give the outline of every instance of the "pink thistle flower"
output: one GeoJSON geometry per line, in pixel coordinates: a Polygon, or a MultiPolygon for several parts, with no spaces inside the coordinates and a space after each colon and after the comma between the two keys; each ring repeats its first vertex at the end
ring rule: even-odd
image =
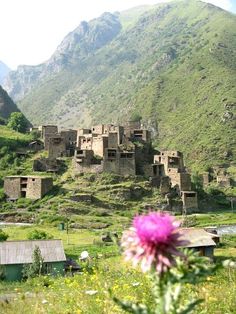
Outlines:
{"type": "Polygon", "coordinates": [[[123,247],[126,260],[131,260],[135,267],[140,262],[143,273],[152,269],[153,267],[158,273],[162,273],[166,271],[175,264],[175,260],[176,256],[184,256],[177,248],[188,243],[180,239],[181,234],[177,229],[180,223],[176,222],[173,217],[165,213],[151,212],[148,214],[135,217],[133,221],[133,226],[128,230],[124,232],[121,241],[121,246],[123,247]]]}

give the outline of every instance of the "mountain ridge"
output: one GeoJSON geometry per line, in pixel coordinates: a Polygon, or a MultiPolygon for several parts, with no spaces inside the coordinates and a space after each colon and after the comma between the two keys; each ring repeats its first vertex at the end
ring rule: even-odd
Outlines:
{"type": "Polygon", "coordinates": [[[13,101],[9,96],[5,90],[0,86],[0,117],[4,119],[8,119],[11,113],[13,112],[17,112],[21,111],[17,108],[16,104],[13,101]]]}
{"type": "Polygon", "coordinates": [[[0,84],[2,84],[4,80],[7,76],[11,70],[4,62],[0,61],[0,84]]]}
{"type": "MultiPolygon", "coordinates": [[[[69,50],[62,68],[54,74],[50,73],[33,88],[27,94],[18,104],[25,114],[37,124],[48,122],[48,118],[55,123],[70,127],[79,127],[104,122],[122,122],[133,114],[138,113],[142,115],[143,123],[156,134],[156,142],[160,147],[177,148],[184,151],[195,163],[206,166],[213,163],[231,162],[235,155],[235,84],[236,46],[235,37],[236,21],[235,16],[210,4],[192,0],[186,1],[171,2],[146,9],[137,18],[137,14],[130,25],[122,25],[122,14],[110,14],[106,19],[102,17],[94,20],[96,26],[90,34],[92,39],[97,38],[113,26],[117,27],[114,36],[97,49],[86,51],[86,35],[69,50]]],[[[89,23],[83,27],[91,27],[89,23]]]]}

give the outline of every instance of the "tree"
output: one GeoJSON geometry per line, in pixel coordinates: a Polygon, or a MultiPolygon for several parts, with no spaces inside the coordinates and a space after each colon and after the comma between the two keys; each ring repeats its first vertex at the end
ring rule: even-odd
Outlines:
{"type": "Polygon", "coordinates": [[[7,233],[5,233],[1,228],[0,231],[0,242],[5,241],[6,241],[8,237],[9,237],[7,233]]]}
{"type": "Polygon", "coordinates": [[[42,256],[40,249],[38,246],[36,246],[33,252],[32,257],[32,263],[30,264],[25,264],[23,267],[22,274],[25,279],[37,277],[41,275],[46,274],[46,269],[43,257],[42,256]]]}
{"type": "Polygon", "coordinates": [[[142,117],[139,113],[135,112],[131,115],[130,120],[130,121],[135,122],[140,122],[142,119],[142,117]]]}
{"type": "Polygon", "coordinates": [[[9,119],[8,118],[8,122],[7,126],[12,129],[19,132],[24,133],[26,132],[28,126],[28,122],[24,115],[20,112],[12,112],[9,119]]]}

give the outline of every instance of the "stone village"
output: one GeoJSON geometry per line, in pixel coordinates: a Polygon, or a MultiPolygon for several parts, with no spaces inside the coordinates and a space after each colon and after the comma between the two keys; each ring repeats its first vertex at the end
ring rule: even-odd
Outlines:
{"type": "MultiPolygon", "coordinates": [[[[41,172],[55,173],[58,171],[61,157],[71,157],[74,174],[109,172],[123,176],[131,176],[140,175],[146,177],[153,188],[159,188],[161,193],[165,197],[167,204],[171,206],[171,199],[176,196],[182,199],[182,213],[192,212],[198,210],[198,202],[197,193],[192,190],[191,181],[191,176],[184,165],[183,154],[178,151],[157,151],[152,148],[151,132],[143,127],[139,121],[129,121],[125,126],[109,124],[104,124],[93,126],[89,129],[67,130],[61,130],[59,133],[58,127],[54,125],[47,125],[36,128],[31,128],[30,131],[39,132],[41,140],[35,140],[29,144],[29,150],[35,152],[43,150],[47,152],[48,156],[35,159],[33,165],[33,171],[41,172]]],[[[53,188],[52,177],[34,176],[15,176],[7,176],[4,181],[4,191],[8,200],[13,201],[19,198],[24,197],[32,199],[40,199],[53,188]]],[[[210,180],[215,179],[219,185],[230,186],[231,184],[230,178],[224,170],[219,168],[215,172],[214,177],[209,173],[202,173],[203,185],[209,184],[210,180]]]]}

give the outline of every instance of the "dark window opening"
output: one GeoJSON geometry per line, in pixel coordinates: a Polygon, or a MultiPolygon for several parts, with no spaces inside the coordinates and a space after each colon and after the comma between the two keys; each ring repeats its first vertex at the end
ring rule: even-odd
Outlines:
{"type": "Polygon", "coordinates": [[[26,191],[21,191],[21,197],[24,198],[26,197],[26,191]]]}
{"type": "Polygon", "coordinates": [[[143,133],[143,130],[134,130],[134,135],[141,135],[142,137],[143,133]]]}
{"type": "Polygon", "coordinates": [[[116,150],[109,150],[108,153],[108,158],[116,158],[116,150]]]}
{"type": "Polygon", "coordinates": [[[195,198],[196,196],[196,194],[194,193],[185,193],[185,197],[188,198],[195,198]]]}
{"type": "Polygon", "coordinates": [[[133,158],[133,154],[131,153],[121,153],[120,156],[121,159],[127,159],[125,158],[129,159],[133,158]]]}

